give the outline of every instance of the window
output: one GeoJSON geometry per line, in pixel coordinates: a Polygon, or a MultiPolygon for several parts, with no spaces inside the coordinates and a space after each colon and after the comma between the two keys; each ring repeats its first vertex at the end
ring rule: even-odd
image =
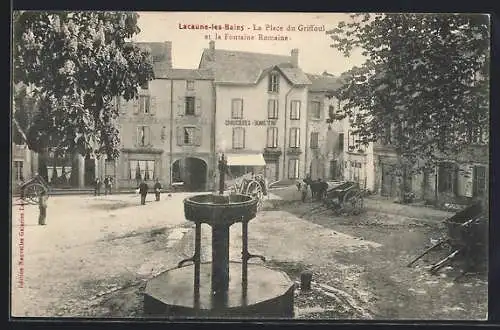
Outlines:
{"type": "Polygon", "coordinates": [[[279,91],[279,77],[280,79],[279,73],[275,72],[274,72],[269,75],[269,79],[268,90],[270,92],[278,93],[279,91]]]}
{"type": "Polygon", "coordinates": [[[449,193],[455,192],[454,191],[455,167],[453,163],[441,163],[438,167],[438,192],[449,193]]]}
{"type": "Polygon", "coordinates": [[[235,127],[234,129],[233,127],[233,132],[232,143],[233,149],[241,149],[245,148],[245,129],[241,127],[235,127]]]}
{"type": "Polygon", "coordinates": [[[353,151],[356,147],[357,146],[356,141],[356,136],[350,129],[348,132],[348,149],[349,151],[353,151]]]}
{"type": "Polygon", "coordinates": [[[473,193],[474,197],[477,197],[484,196],[486,192],[487,183],[486,178],[486,167],[484,166],[475,166],[473,170],[473,193]]]}
{"type": "Polygon", "coordinates": [[[339,149],[342,153],[344,150],[344,133],[340,133],[339,136],[339,149]]]}
{"type": "Polygon", "coordinates": [[[142,147],[149,145],[151,141],[150,140],[150,127],[146,126],[139,126],[137,129],[137,144],[142,147]]]}
{"type": "Polygon", "coordinates": [[[139,109],[141,113],[148,114],[150,113],[150,96],[142,95],[139,98],[139,109]]]}
{"type": "Polygon", "coordinates": [[[243,117],[243,100],[241,99],[234,99],[232,100],[231,117],[233,119],[242,119],[243,117]]]}
{"type": "Polygon", "coordinates": [[[194,116],[195,114],[195,97],[187,96],[189,97],[185,97],[185,115],[194,116]]]}
{"type": "Polygon", "coordinates": [[[178,127],[177,128],[177,145],[180,146],[197,146],[201,145],[201,129],[197,127],[191,126],[180,126],[178,127]]]}
{"type": "Polygon", "coordinates": [[[15,180],[22,181],[24,180],[23,173],[23,161],[14,161],[14,166],[15,180]]]}
{"type": "Polygon", "coordinates": [[[278,104],[279,106],[278,100],[273,99],[269,99],[271,100],[268,100],[268,119],[278,119],[278,104]]]}
{"type": "Polygon", "coordinates": [[[321,113],[320,108],[321,110],[320,102],[314,101],[310,103],[311,110],[310,112],[311,118],[316,119],[320,119],[321,117],[321,113]]]}
{"type": "Polygon", "coordinates": [[[293,120],[300,120],[300,110],[301,102],[297,100],[293,100],[292,102],[291,100],[291,106],[290,119],[293,120]]]}
{"type": "Polygon", "coordinates": [[[143,180],[153,180],[155,177],[155,160],[129,160],[129,179],[138,181],[143,180]]]}
{"type": "Polygon", "coordinates": [[[293,128],[290,128],[290,138],[289,147],[294,148],[299,148],[300,146],[300,129],[295,127],[291,127],[293,128]]]}
{"type": "Polygon", "coordinates": [[[269,127],[267,131],[267,147],[270,148],[277,148],[278,146],[278,128],[276,127],[269,127]]]}
{"type": "Polygon", "coordinates": [[[183,132],[183,145],[192,145],[194,144],[195,132],[195,128],[193,127],[184,127],[183,132]]]}
{"type": "Polygon", "coordinates": [[[314,149],[318,148],[319,142],[319,133],[317,132],[312,132],[310,138],[310,146],[313,150],[314,149]]]}
{"type": "Polygon", "coordinates": [[[187,80],[186,83],[186,89],[190,91],[194,90],[195,84],[196,83],[192,80],[187,80]]]}
{"type": "Polygon", "coordinates": [[[299,177],[299,159],[289,159],[288,170],[288,175],[289,179],[298,179],[299,177]]]}
{"type": "Polygon", "coordinates": [[[335,106],[331,105],[329,107],[329,118],[334,118],[335,116],[335,112],[334,107],[335,106]]]}

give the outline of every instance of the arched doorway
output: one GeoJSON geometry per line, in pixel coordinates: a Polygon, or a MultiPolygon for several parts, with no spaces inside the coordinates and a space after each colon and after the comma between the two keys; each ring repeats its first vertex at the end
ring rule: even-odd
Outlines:
{"type": "Polygon", "coordinates": [[[185,190],[190,191],[201,191],[206,190],[207,176],[207,165],[205,161],[198,158],[189,157],[187,158],[179,159],[175,161],[172,165],[172,182],[184,182],[185,190]]]}

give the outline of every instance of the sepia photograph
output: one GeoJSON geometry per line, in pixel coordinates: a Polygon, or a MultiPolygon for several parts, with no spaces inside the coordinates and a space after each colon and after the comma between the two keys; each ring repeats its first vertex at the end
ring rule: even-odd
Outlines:
{"type": "Polygon", "coordinates": [[[490,15],[477,13],[366,13],[54,11],[13,11],[11,17],[11,117],[10,319],[40,318],[191,320],[245,319],[322,320],[486,320],[488,316],[488,291],[490,84],[490,15]]]}

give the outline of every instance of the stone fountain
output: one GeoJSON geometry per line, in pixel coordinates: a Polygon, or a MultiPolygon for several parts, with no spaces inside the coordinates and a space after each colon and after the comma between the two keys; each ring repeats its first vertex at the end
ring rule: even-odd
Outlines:
{"type": "Polygon", "coordinates": [[[282,272],[270,269],[260,264],[248,262],[253,258],[259,258],[265,263],[264,256],[250,254],[248,250],[248,222],[256,217],[258,200],[250,196],[238,194],[225,195],[224,192],[227,163],[223,154],[219,162],[219,194],[207,194],[190,197],[184,200],[184,210],[186,219],[195,223],[195,251],[192,257],[179,262],[178,267],[167,271],[150,280],[147,284],[144,296],[144,311],[147,316],[173,318],[205,317],[228,318],[236,317],[255,318],[292,318],[293,314],[294,283],[282,272]],[[229,240],[230,226],[236,223],[242,223],[242,255],[241,262],[229,261],[229,240]],[[201,227],[203,223],[208,224],[212,231],[212,262],[201,263],[201,227]]]}

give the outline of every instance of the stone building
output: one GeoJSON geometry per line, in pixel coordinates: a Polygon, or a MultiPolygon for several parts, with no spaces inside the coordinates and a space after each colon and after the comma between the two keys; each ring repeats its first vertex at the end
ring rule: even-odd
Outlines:
{"type": "Polygon", "coordinates": [[[390,143],[377,142],[374,146],[375,174],[375,191],[382,196],[395,199],[400,198],[404,191],[412,191],[418,200],[424,200],[430,203],[454,203],[467,204],[476,198],[488,196],[488,178],[489,164],[488,139],[487,135],[480,132],[474,138],[466,149],[460,154],[438,157],[443,160],[434,168],[416,174],[403,171],[394,171],[398,163],[397,155],[390,143]]]}
{"type": "Polygon", "coordinates": [[[304,177],[307,165],[305,161],[307,111],[307,87],[311,82],[299,67],[298,50],[294,48],[288,56],[215,49],[215,42],[211,41],[208,49],[204,49],[199,66],[200,69],[213,69],[215,76],[216,113],[215,118],[215,150],[218,154],[225,152],[232,176],[237,176],[251,171],[263,173],[269,182],[284,180],[292,180],[304,177]]]}
{"type": "Polygon", "coordinates": [[[118,188],[127,188],[136,187],[140,181],[144,180],[151,185],[158,178],[165,186],[175,182],[180,183],[188,190],[207,190],[208,177],[213,171],[214,162],[213,157],[213,119],[214,113],[213,80],[212,72],[208,70],[173,69],[171,59],[171,42],[163,43],[139,43],[139,46],[150,48],[154,61],[155,79],[140,89],[139,98],[128,102],[121,100],[118,105],[120,112],[119,128],[122,146],[119,159],[112,161],[101,160],[100,175],[113,175],[118,188]]]}
{"type": "Polygon", "coordinates": [[[308,172],[313,180],[319,178],[326,180],[347,180],[357,182],[364,188],[372,190],[374,185],[373,160],[373,145],[364,146],[359,144],[349,123],[349,119],[334,120],[327,124],[327,119],[334,118],[340,107],[339,101],[335,96],[335,92],[341,85],[339,78],[325,72],[320,75],[308,74],[309,79],[313,83],[309,86],[308,105],[308,147],[305,152],[308,165],[308,172]]]}

